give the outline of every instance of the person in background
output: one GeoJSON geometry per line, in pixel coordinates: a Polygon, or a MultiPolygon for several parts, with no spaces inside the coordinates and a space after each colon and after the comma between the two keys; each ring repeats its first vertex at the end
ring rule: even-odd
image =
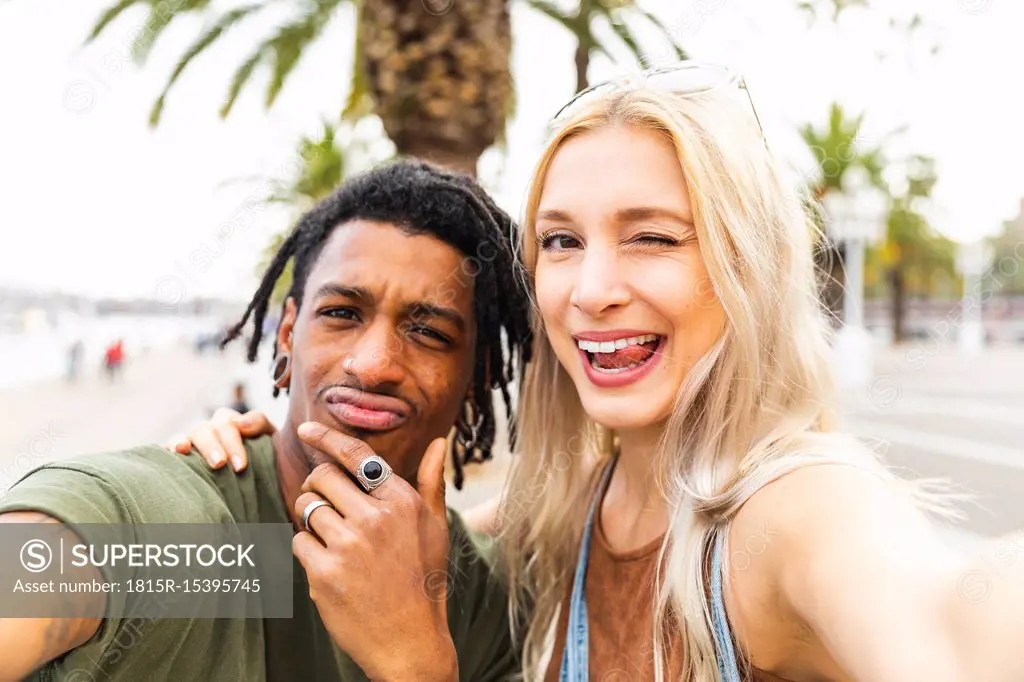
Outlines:
{"type": "Polygon", "coordinates": [[[249,411],[249,407],[245,395],[245,384],[240,382],[234,385],[232,403],[231,401],[230,408],[240,413],[244,413],[249,411]]]}
{"type": "Polygon", "coordinates": [[[81,366],[84,349],[84,345],[81,339],[76,339],[68,349],[66,380],[69,384],[76,382],[81,371],[81,366]]]}
{"type": "Polygon", "coordinates": [[[123,339],[118,339],[107,348],[104,358],[104,365],[108,380],[112,382],[119,379],[123,370],[124,356],[123,339]]]}

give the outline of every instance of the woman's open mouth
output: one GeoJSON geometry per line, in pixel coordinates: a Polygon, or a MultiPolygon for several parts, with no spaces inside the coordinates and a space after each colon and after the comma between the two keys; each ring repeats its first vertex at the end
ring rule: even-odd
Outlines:
{"type": "Polygon", "coordinates": [[[601,387],[619,387],[635,382],[647,374],[653,367],[661,356],[666,337],[652,333],[635,333],[630,330],[619,332],[585,333],[574,336],[583,361],[585,371],[592,382],[601,387]]]}

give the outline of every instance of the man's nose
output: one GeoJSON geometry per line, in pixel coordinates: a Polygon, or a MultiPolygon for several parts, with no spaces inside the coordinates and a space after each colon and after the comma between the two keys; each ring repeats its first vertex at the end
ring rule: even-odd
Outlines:
{"type": "Polygon", "coordinates": [[[383,384],[399,384],[404,377],[404,368],[399,359],[407,342],[397,331],[385,325],[369,325],[350,349],[343,362],[343,367],[347,373],[357,379],[362,387],[369,390],[383,384]]]}
{"type": "Polygon", "coordinates": [[[586,250],[579,268],[571,299],[573,305],[589,316],[598,317],[612,309],[625,305],[630,301],[630,292],[622,266],[613,248],[594,247],[586,250]]]}

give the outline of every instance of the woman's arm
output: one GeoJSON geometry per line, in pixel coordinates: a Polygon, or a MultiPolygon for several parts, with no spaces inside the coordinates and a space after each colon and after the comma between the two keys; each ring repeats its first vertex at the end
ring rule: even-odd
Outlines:
{"type": "Polygon", "coordinates": [[[173,437],[165,447],[169,451],[187,455],[194,447],[213,469],[219,469],[230,461],[232,468],[237,472],[243,471],[247,466],[247,455],[242,438],[272,435],[277,429],[263,412],[251,411],[243,415],[230,408],[219,408],[210,420],[199,422],[190,429],[187,435],[173,437]]]}
{"type": "Polygon", "coordinates": [[[923,514],[888,480],[851,467],[823,465],[796,471],[758,492],[740,512],[730,533],[731,598],[726,600],[731,616],[736,615],[741,640],[750,650],[754,664],[781,672],[802,670],[834,678],[871,682],[899,682],[904,680],[1009,682],[1024,678],[1024,658],[1018,650],[1024,638],[1024,573],[1019,566],[996,580],[981,567],[947,548],[923,514]],[[743,539],[767,527],[772,530],[763,551],[755,557],[745,549],[743,539]],[[774,621],[784,624],[773,637],[763,623],[774,621]]]}

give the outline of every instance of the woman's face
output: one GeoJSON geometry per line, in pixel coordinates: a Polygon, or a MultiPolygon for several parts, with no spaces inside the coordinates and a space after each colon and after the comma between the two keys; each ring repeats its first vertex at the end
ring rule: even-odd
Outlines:
{"type": "Polygon", "coordinates": [[[723,331],[725,314],[715,294],[698,245],[688,193],[678,159],[672,144],[655,130],[618,126],[585,133],[566,142],[554,156],[543,186],[536,223],[537,250],[536,289],[539,307],[552,347],[575,384],[588,415],[602,425],[622,431],[659,425],[668,417],[682,383],[692,365],[712,347],[723,331]]]}

